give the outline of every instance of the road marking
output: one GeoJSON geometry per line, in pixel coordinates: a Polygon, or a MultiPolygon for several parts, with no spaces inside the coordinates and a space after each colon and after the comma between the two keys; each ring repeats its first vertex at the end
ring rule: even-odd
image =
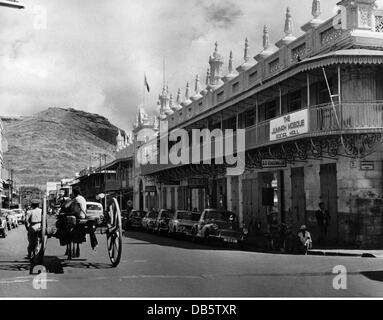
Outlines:
{"type": "Polygon", "coordinates": [[[136,263],[146,263],[149,261],[147,260],[132,260],[134,261],[130,260],[124,260],[120,262],[125,263],[133,263],[131,262],[136,263]]]}
{"type": "Polygon", "coordinates": [[[131,275],[129,276],[122,276],[121,279],[147,279],[151,278],[166,279],[201,279],[202,277],[198,275],[131,275]]]}

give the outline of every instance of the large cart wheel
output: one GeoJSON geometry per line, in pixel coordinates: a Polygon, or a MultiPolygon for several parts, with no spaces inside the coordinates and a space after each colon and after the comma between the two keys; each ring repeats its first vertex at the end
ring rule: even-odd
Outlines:
{"type": "Polygon", "coordinates": [[[107,232],[107,247],[110,260],[113,267],[117,267],[120,262],[121,258],[122,250],[122,225],[121,212],[116,198],[113,198],[110,204],[108,209],[109,219],[109,226],[107,232]]]}

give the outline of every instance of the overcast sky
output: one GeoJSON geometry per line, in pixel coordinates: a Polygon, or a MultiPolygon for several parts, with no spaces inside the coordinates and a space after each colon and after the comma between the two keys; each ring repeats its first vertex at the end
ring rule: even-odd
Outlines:
{"type": "MultiPolygon", "coordinates": [[[[285,10],[288,5],[294,18],[295,35],[301,35],[300,26],[311,19],[311,0],[94,0],[23,0],[27,7],[24,11],[0,8],[0,115],[29,115],[50,107],[73,107],[105,116],[122,129],[129,129],[134,120],[138,104],[142,104],[143,88],[143,75],[145,71],[151,88],[151,94],[146,96],[146,110],[155,111],[157,99],[162,87],[163,58],[166,62],[166,76],[170,90],[175,95],[180,86],[184,95],[186,82],[194,83],[195,74],[199,73],[203,84],[208,64],[208,57],[213,52],[215,40],[219,42],[219,52],[226,58],[224,69],[226,73],[229,51],[233,50],[236,66],[242,62],[244,39],[248,37],[252,58],[261,50],[263,25],[268,25],[272,44],[283,37],[285,10]],[[46,29],[44,21],[44,11],[47,12],[46,29]]],[[[322,19],[328,18],[335,13],[337,0],[322,0],[322,19]]]]}

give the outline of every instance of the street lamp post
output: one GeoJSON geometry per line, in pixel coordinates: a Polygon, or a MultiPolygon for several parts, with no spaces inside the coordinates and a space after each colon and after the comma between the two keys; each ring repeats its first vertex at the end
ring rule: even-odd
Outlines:
{"type": "Polygon", "coordinates": [[[25,7],[24,5],[16,0],[0,0],[0,6],[2,6],[17,9],[24,9],[25,7]]]}

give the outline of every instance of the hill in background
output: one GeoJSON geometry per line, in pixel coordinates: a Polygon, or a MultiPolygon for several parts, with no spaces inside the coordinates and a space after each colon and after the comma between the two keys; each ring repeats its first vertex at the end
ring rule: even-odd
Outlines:
{"type": "Polygon", "coordinates": [[[73,109],[49,108],[49,109],[29,117],[9,118],[3,117],[4,132],[8,143],[8,150],[5,154],[5,168],[14,170],[14,177],[19,185],[34,185],[45,188],[47,181],[58,181],[64,178],[72,178],[75,174],[91,164],[90,154],[93,154],[92,166],[98,166],[97,154],[107,154],[107,162],[114,160],[114,154],[116,143],[116,137],[118,133],[118,128],[110,123],[105,117],[73,109]]]}

